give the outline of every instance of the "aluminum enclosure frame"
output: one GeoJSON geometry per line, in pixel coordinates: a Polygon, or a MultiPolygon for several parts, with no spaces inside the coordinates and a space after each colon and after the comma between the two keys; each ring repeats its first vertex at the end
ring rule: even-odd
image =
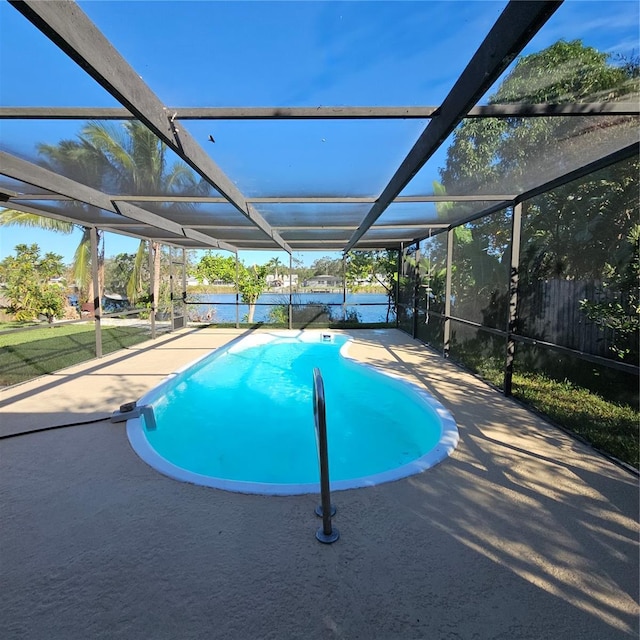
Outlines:
{"type": "MultiPolygon", "coordinates": [[[[638,104],[626,102],[558,105],[477,105],[477,101],[561,5],[561,1],[510,1],[441,105],[396,107],[258,107],[186,108],[165,106],[72,0],[41,2],[34,0],[9,0],[11,4],[123,105],[119,108],[0,107],[0,119],[138,119],[221,195],[204,198],[156,195],[101,195],[91,201],[84,219],[82,211],[74,212],[73,222],[142,238],[156,240],[184,249],[214,248],[235,252],[240,249],[303,250],[348,251],[352,249],[395,249],[465,222],[463,217],[435,221],[424,219],[395,224],[375,223],[390,206],[402,203],[478,202],[474,216],[480,216],[525,196],[520,193],[499,195],[403,196],[399,193],[463,119],[478,117],[498,118],[603,115],[633,116],[640,114],[638,104]],[[310,196],[246,197],[185,128],[185,120],[236,119],[389,119],[428,118],[429,123],[380,195],[371,197],[332,196],[310,196]],[[365,216],[345,215],[344,223],[330,225],[322,219],[303,224],[271,225],[255,207],[264,204],[371,205],[365,216]],[[239,216],[235,225],[212,214],[210,223],[178,222],[169,213],[153,211],[152,202],[226,204],[239,216]],[[295,241],[284,238],[295,233],[295,241]]],[[[61,175],[36,180],[44,174],[5,153],[0,158],[0,173],[24,182],[22,190],[4,194],[3,200],[13,209],[66,219],[65,212],[51,203],[78,199],[78,193],[87,193],[79,183],[71,188],[69,179],[61,175]]],[[[597,161],[603,166],[617,161],[621,154],[638,152],[629,145],[597,161]]],[[[549,184],[541,183],[530,191],[550,189],[549,184]]]]}

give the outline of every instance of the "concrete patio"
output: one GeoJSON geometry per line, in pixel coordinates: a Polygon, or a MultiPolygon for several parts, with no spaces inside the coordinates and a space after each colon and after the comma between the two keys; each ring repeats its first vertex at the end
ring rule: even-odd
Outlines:
{"type": "MultiPolygon", "coordinates": [[[[334,493],[341,539],[331,546],[315,540],[317,495],[278,497],[236,494],[173,481],[149,467],[130,448],[123,423],[99,422],[5,439],[0,442],[2,600],[0,606],[0,636],[5,639],[169,638],[234,640],[339,638],[376,640],[433,639],[594,639],[638,638],[638,607],[638,479],[401,332],[364,330],[353,333],[353,356],[382,368],[393,370],[424,386],[455,415],[461,440],[452,457],[420,475],[383,485],[334,493]]],[[[243,333],[235,330],[186,329],[62,372],[0,392],[0,434],[5,434],[108,417],[120,404],[136,399],[172,372],[243,333]]]]}

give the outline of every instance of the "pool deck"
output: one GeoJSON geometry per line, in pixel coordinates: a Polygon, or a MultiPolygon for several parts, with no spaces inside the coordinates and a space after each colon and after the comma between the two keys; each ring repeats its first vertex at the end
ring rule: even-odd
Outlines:
{"type": "MultiPolygon", "coordinates": [[[[216,639],[233,640],[346,639],[391,640],[500,639],[509,640],[638,638],[639,626],[638,478],[440,357],[400,331],[353,331],[352,355],[375,366],[392,370],[427,388],[455,416],[461,441],[451,457],[424,473],[387,484],[333,493],[341,539],[331,546],[318,543],[314,535],[321,521],[314,515],[317,495],[278,497],[236,494],[174,481],[149,468],[130,448],[123,423],[100,422],[0,440],[0,568],[3,586],[0,601],[0,638],[12,639],[216,639]]],[[[123,403],[137,399],[171,373],[243,333],[225,329],[185,330],[0,392],[0,435],[107,417],[123,403]]]]}

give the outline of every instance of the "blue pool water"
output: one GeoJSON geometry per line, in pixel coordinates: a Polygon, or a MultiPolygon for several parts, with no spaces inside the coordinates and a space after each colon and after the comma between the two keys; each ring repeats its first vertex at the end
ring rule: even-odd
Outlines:
{"type": "Polygon", "coordinates": [[[129,420],[127,430],[131,444],[138,454],[156,469],[177,479],[230,490],[275,494],[317,492],[319,479],[313,408],[313,368],[319,368],[324,379],[330,476],[333,489],[367,486],[419,472],[449,455],[459,439],[455,423],[445,408],[423,390],[347,358],[349,338],[334,333],[329,340],[319,331],[257,333],[220,349],[168,380],[137,403],[153,405],[156,428],[147,428],[143,419],[129,420]]]}

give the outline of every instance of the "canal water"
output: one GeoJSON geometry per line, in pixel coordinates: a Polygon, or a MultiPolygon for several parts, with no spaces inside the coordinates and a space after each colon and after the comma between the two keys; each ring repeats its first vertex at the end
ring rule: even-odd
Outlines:
{"type": "MultiPolygon", "coordinates": [[[[236,322],[236,293],[216,293],[214,294],[189,294],[188,299],[189,317],[194,320],[206,320],[218,323],[236,322]]],[[[346,300],[345,312],[350,315],[357,313],[359,321],[365,323],[385,322],[387,317],[388,295],[376,293],[348,293],[346,300]]],[[[343,293],[318,293],[293,293],[292,298],[293,305],[327,305],[331,311],[332,318],[338,320],[343,317],[343,293]]],[[[254,322],[269,322],[274,309],[278,306],[289,304],[289,293],[265,293],[259,297],[254,316],[254,322]]],[[[239,319],[241,323],[248,313],[248,305],[239,304],[239,319]]],[[[395,319],[392,312],[389,317],[390,322],[395,319]]]]}

